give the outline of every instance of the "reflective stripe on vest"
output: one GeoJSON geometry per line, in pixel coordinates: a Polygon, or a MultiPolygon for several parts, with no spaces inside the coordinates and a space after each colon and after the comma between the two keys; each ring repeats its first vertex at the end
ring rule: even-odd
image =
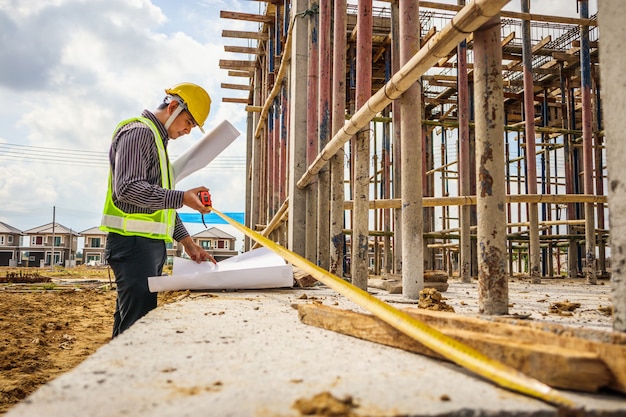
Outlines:
{"type": "MultiPolygon", "coordinates": [[[[113,199],[112,171],[109,175],[109,185],[100,229],[107,232],[112,232],[128,236],[139,236],[164,240],[171,243],[174,230],[176,213],[175,209],[158,210],[152,213],[125,213],[114,204],[113,199]]],[[[157,128],[151,120],[143,117],[135,117],[121,122],[116,128],[113,135],[113,139],[124,125],[137,121],[143,123],[152,130],[158,152],[162,180],[161,185],[163,189],[171,189],[173,170],[168,160],[160,133],[157,128]]]]}

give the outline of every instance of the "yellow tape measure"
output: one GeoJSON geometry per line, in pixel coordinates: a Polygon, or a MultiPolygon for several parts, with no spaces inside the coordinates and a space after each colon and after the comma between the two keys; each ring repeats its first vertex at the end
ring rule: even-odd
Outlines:
{"type": "Polygon", "coordinates": [[[425,323],[420,321],[382,301],[374,297],[368,293],[323,269],[304,258],[243,225],[211,207],[213,212],[246,235],[257,242],[278,254],[287,261],[308,273],[313,277],[344,296],[353,302],[371,312],[380,319],[451,361],[489,380],[502,387],[537,398],[549,403],[571,410],[575,408],[574,403],[549,386],[507,365],[503,364],[484,355],[478,351],[444,334],[425,323]]]}

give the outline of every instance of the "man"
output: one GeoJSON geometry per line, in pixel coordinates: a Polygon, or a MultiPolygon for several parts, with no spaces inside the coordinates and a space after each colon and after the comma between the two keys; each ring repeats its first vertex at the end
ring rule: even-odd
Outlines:
{"type": "Polygon", "coordinates": [[[173,173],[166,150],[168,142],[187,134],[197,125],[203,133],[202,127],[209,113],[211,100],[207,92],[200,86],[190,83],[182,83],[165,90],[167,96],[154,113],[144,110],[141,116],[121,122],[115,130],[109,156],[111,170],[101,229],[108,232],[105,257],[115,274],[117,297],[114,319],[113,338],[120,334],[157,305],[157,294],[149,291],[147,277],[161,275],[166,258],[166,243],[175,240],[182,244],[187,254],[195,261],[215,261],[206,251],[192,241],[176,210],[184,205],[205,214],[211,211],[200,202],[198,192],[209,190],[203,186],[184,191],[175,190],[173,173]]]}

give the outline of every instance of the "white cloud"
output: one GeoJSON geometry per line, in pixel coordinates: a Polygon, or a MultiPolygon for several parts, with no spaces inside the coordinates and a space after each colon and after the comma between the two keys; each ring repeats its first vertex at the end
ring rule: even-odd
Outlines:
{"type": "MultiPolygon", "coordinates": [[[[88,166],[59,161],[58,153],[65,149],[100,155],[105,163],[113,129],[120,120],[137,115],[145,108],[153,110],[163,98],[165,88],[182,81],[191,81],[204,86],[212,96],[213,104],[207,127],[227,119],[244,131],[245,113],[241,106],[222,105],[220,85],[228,77],[217,62],[224,54],[221,33],[222,24],[215,2],[197,3],[137,0],[64,0],[52,1],[0,0],[0,94],[12,102],[0,116],[0,143],[23,145],[41,152],[42,162],[32,156],[21,158],[17,149],[10,158],[0,152],[0,220],[24,230],[51,221],[52,206],[56,206],[60,221],[77,230],[83,230],[98,224],[106,187],[108,168],[102,163],[88,166]],[[83,215],[71,215],[75,209],[83,215]]],[[[209,186],[215,194],[224,195],[222,210],[243,212],[244,172],[230,171],[227,181],[216,169],[190,176],[190,181],[209,186]]],[[[172,146],[171,152],[179,154],[202,135],[197,131],[180,140],[182,147],[172,146]]],[[[245,156],[245,147],[239,143],[227,152],[245,156]]],[[[69,157],[80,159],[80,153],[72,152],[69,157]]]]}

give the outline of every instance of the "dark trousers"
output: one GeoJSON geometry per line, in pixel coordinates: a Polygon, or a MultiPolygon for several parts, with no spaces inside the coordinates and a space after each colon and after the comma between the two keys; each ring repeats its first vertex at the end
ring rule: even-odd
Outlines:
{"type": "Polygon", "coordinates": [[[114,324],[112,336],[115,337],[127,329],[135,322],[157,306],[157,294],[149,291],[147,277],[161,275],[166,258],[166,249],[164,241],[135,236],[125,236],[110,232],[107,238],[105,258],[114,272],[117,290],[116,310],[114,316],[114,324]]]}

